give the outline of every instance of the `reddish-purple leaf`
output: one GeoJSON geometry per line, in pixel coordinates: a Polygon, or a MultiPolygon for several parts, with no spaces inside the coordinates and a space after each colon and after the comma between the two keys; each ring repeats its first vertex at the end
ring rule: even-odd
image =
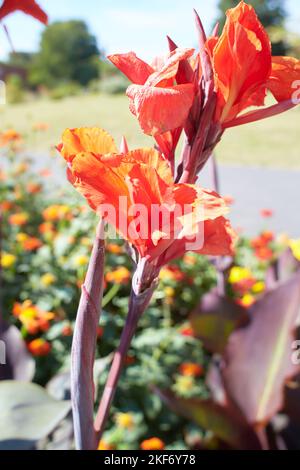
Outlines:
{"type": "Polygon", "coordinates": [[[261,447],[257,437],[253,430],[239,413],[231,408],[221,406],[211,400],[191,399],[185,399],[176,397],[172,392],[155,389],[155,391],[160,397],[173,411],[194,422],[204,429],[212,431],[217,437],[228,444],[235,449],[246,450],[259,450],[261,447]]]}
{"type": "Polygon", "coordinates": [[[250,320],[246,309],[235,303],[232,299],[220,296],[217,291],[217,289],[215,289],[204,296],[199,306],[191,315],[190,321],[197,337],[202,340],[206,348],[210,351],[216,353],[223,353],[230,335],[235,329],[245,325],[250,320]]]}
{"type": "Polygon", "coordinates": [[[257,425],[265,425],[283,407],[283,394],[285,382],[299,371],[299,366],[294,365],[292,360],[293,354],[293,346],[296,323],[300,309],[300,273],[296,273],[292,279],[269,292],[260,300],[250,308],[250,314],[252,318],[250,325],[233,333],[230,338],[224,357],[223,377],[226,390],[228,395],[242,411],[250,424],[257,425]]]}

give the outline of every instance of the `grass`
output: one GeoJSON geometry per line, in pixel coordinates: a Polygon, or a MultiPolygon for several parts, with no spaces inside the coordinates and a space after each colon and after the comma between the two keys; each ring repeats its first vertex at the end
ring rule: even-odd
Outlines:
{"type": "MultiPolygon", "coordinates": [[[[98,126],[103,127],[111,133],[118,143],[124,133],[131,147],[136,147],[146,145],[152,145],[152,139],[144,135],[140,130],[136,120],[131,114],[128,108],[128,99],[124,96],[94,95],[83,95],[64,99],[59,101],[39,100],[27,103],[0,107],[1,130],[12,127],[28,137],[31,151],[44,155],[59,142],[62,131],[68,127],[91,126],[98,126]],[[49,129],[44,132],[32,133],[33,124],[44,122],[49,125],[49,129]]],[[[277,117],[257,123],[243,126],[227,131],[217,150],[218,159],[224,164],[294,168],[300,168],[299,141],[300,117],[300,107],[277,117]]]]}

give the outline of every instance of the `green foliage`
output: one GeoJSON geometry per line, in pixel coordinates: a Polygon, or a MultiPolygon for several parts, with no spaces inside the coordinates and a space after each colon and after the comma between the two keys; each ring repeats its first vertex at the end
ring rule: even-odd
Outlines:
{"type": "Polygon", "coordinates": [[[81,88],[79,84],[75,82],[67,82],[65,83],[61,83],[50,91],[50,95],[51,99],[58,100],[71,96],[76,96],[80,94],[81,92],[81,88]]]}
{"type": "Polygon", "coordinates": [[[120,75],[115,75],[102,80],[100,84],[100,91],[106,94],[114,95],[119,94],[123,94],[126,90],[129,84],[129,81],[124,77],[120,75]]]}
{"type": "Polygon", "coordinates": [[[95,37],[91,35],[86,25],[83,21],[72,20],[65,22],[56,22],[52,24],[43,32],[40,51],[35,57],[31,66],[29,78],[31,84],[35,86],[42,85],[52,88],[56,87],[60,81],[64,82],[69,81],[85,86],[92,80],[99,76],[99,67],[96,60],[99,53],[95,37]]]}
{"type": "Polygon", "coordinates": [[[17,75],[10,75],[7,80],[6,85],[7,98],[8,102],[14,104],[18,103],[22,103],[24,100],[24,84],[22,78],[17,75]]]}

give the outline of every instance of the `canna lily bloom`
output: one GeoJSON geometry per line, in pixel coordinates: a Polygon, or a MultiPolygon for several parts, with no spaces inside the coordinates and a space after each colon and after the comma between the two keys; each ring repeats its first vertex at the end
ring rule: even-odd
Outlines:
{"type": "Polygon", "coordinates": [[[158,266],[182,255],[186,251],[194,251],[205,254],[218,255],[232,254],[234,237],[231,227],[224,217],[228,210],[222,198],[214,192],[189,184],[175,184],[173,178],[169,162],[157,151],[151,148],[140,149],[121,154],[117,152],[116,146],[111,136],[101,129],[95,128],[83,128],[64,131],[62,144],[58,147],[62,155],[68,161],[68,176],[71,183],[87,200],[91,208],[104,218],[130,243],[135,247],[141,258],[156,260],[158,266]],[[204,232],[204,239],[194,244],[204,232]]]}
{"type": "MultiPolygon", "coordinates": [[[[112,55],[107,58],[120,70],[122,71],[133,84],[127,89],[127,94],[130,99],[130,109],[133,114],[137,116],[141,127],[145,134],[157,136],[183,127],[194,99],[194,85],[191,83],[185,83],[175,84],[179,66],[181,62],[191,58],[194,52],[194,49],[177,49],[170,53],[166,61],[158,60],[152,67],[140,59],[132,52],[125,54],[112,55]]],[[[170,146],[170,140],[178,140],[180,133],[179,136],[168,134],[164,135],[168,145],[170,146]]]]}
{"type": "Polygon", "coordinates": [[[208,39],[207,46],[211,59],[214,76],[215,88],[217,95],[217,107],[215,117],[216,121],[220,122],[224,128],[242,124],[274,115],[293,107],[297,104],[293,98],[295,91],[294,85],[295,81],[300,80],[300,61],[287,57],[272,57],[270,39],[258,18],[253,7],[241,1],[236,7],[228,10],[226,14],[227,18],[221,37],[214,36],[208,39]],[[280,105],[258,111],[253,111],[237,119],[239,113],[252,106],[264,106],[265,98],[269,89],[280,105]]]}
{"type": "Polygon", "coordinates": [[[1,20],[8,15],[18,10],[23,12],[26,14],[30,15],[46,25],[48,22],[48,16],[37,3],[35,0],[4,0],[2,5],[0,9],[0,20],[1,20]]]}

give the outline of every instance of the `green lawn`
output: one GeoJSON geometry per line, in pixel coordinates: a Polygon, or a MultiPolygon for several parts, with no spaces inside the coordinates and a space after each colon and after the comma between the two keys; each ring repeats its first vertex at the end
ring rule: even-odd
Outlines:
{"type": "MultiPolygon", "coordinates": [[[[124,96],[86,95],[56,101],[40,100],[18,105],[7,105],[0,108],[1,129],[12,127],[28,136],[31,151],[43,154],[60,141],[61,132],[67,127],[90,126],[100,126],[105,128],[119,141],[123,133],[127,137],[129,144],[134,147],[152,144],[152,140],[142,134],[135,119],[131,114],[128,108],[128,99],[124,96]],[[32,133],[32,126],[40,121],[49,124],[49,128],[46,132],[32,133]]],[[[222,142],[218,147],[217,153],[221,162],[228,164],[257,166],[262,165],[276,167],[300,168],[300,146],[299,142],[300,122],[300,107],[278,117],[226,131],[222,142]]]]}

